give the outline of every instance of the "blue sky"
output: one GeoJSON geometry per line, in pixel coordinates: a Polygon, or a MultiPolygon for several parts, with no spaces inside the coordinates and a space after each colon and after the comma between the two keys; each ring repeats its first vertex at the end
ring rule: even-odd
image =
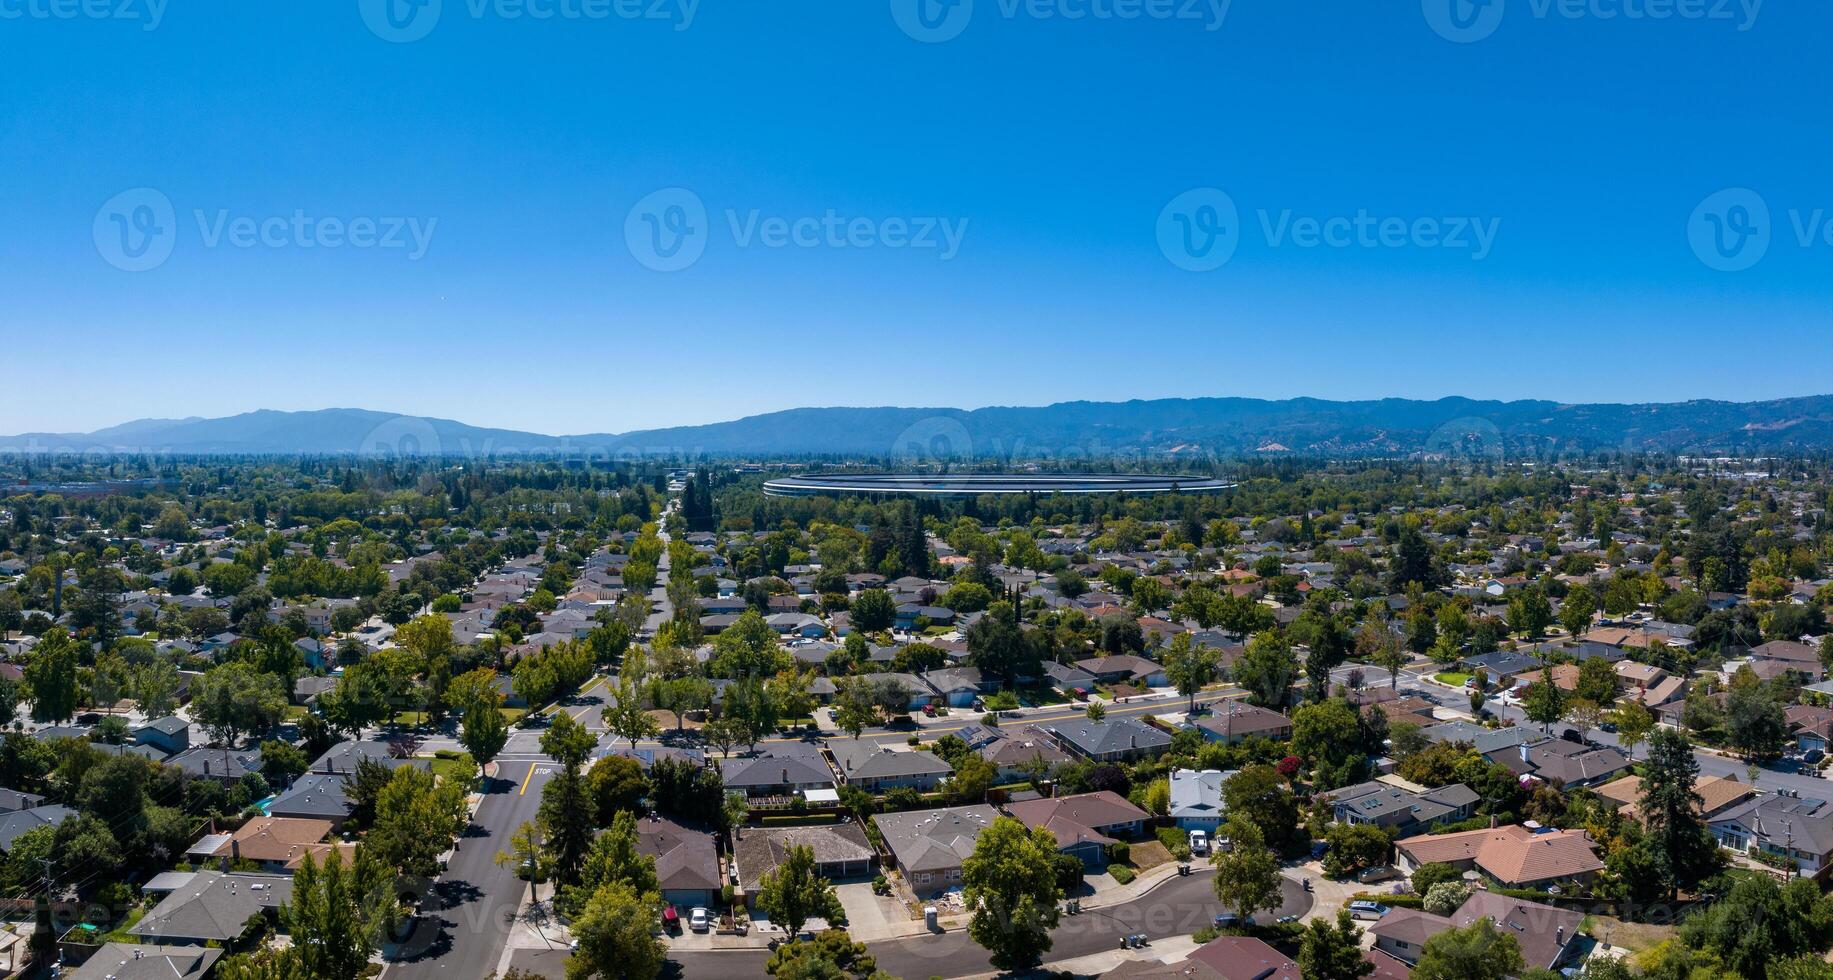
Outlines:
{"type": "Polygon", "coordinates": [[[89,429],[132,418],[351,405],[559,433],[703,422],[807,404],[980,406],[1175,396],[1541,397],[1572,401],[1761,398],[1832,392],[1833,93],[1824,70],[1833,24],[1828,5],[1677,0],[1502,0],[1461,12],[1481,39],[1448,40],[1440,0],[1232,1],[1094,0],[977,0],[919,23],[909,0],[450,0],[385,20],[380,0],[321,0],[301,4],[109,0],[118,17],[67,17],[79,0],[0,0],[0,279],[0,341],[10,363],[0,431],[89,429]],[[662,272],[652,226],[686,217],[691,263],[662,272]],[[1361,215],[1404,231],[1321,243],[1301,229],[1361,215]],[[1188,221],[1221,231],[1233,251],[1178,252],[1188,221]],[[1229,203],[1237,217],[1218,226],[1173,199],[1229,203]],[[899,17],[951,36],[913,38],[899,17]]]}

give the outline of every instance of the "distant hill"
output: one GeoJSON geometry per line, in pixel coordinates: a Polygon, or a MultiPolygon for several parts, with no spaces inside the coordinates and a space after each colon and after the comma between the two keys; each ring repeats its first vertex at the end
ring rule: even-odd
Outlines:
{"type": "Polygon", "coordinates": [[[1348,401],[1215,398],[1063,403],[1040,407],[944,408],[802,408],[698,426],[561,436],[473,426],[451,420],[354,409],[284,412],[263,410],[224,418],[144,419],[88,433],[32,433],[0,437],[0,451],[67,451],[190,454],[303,454],[500,455],[517,453],[747,455],[810,454],[941,459],[966,457],[1082,459],[1115,455],[1312,455],[1357,456],[1425,453],[1522,457],[1607,450],[1742,454],[1833,450],[1833,395],[1745,403],[1706,401],[1658,404],[1563,404],[1546,401],[1482,401],[1469,399],[1348,401]]]}

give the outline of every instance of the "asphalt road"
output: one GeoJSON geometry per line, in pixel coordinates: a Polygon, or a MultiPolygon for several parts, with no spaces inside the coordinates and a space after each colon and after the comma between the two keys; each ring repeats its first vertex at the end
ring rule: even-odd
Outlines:
{"type": "MultiPolygon", "coordinates": [[[[1045,959],[1047,964],[1118,948],[1122,935],[1144,933],[1153,940],[1188,935],[1210,922],[1222,910],[1215,900],[1211,883],[1213,872],[1200,869],[1187,877],[1175,877],[1132,902],[1075,916],[1062,916],[1053,935],[1053,946],[1045,959]]],[[[963,927],[935,936],[923,936],[869,944],[881,970],[902,978],[955,977],[992,972],[985,950],[973,943],[963,927]]],[[[768,950],[676,951],[670,959],[684,980],[763,975],[768,950]]],[[[511,965],[549,977],[563,977],[566,954],[558,951],[524,950],[516,952],[511,965]]],[[[1294,880],[1284,879],[1282,908],[1259,916],[1263,921],[1282,915],[1301,915],[1310,908],[1312,897],[1294,880]]]]}
{"type": "Polygon", "coordinates": [[[534,820],[544,787],[554,768],[552,762],[527,755],[531,733],[517,732],[499,762],[499,777],[489,781],[485,797],[442,878],[434,886],[414,924],[411,936],[384,974],[390,980],[481,980],[495,972],[526,887],[512,866],[496,864],[495,854],[508,848],[509,838],[521,823],[534,820]]]}

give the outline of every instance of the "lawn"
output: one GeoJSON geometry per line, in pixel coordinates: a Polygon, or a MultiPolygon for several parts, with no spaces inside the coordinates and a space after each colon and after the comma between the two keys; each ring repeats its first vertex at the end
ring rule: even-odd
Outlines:
{"type": "Polygon", "coordinates": [[[1444,684],[1461,688],[1470,680],[1471,674],[1466,672],[1450,671],[1446,671],[1435,674],[1435,679],[1444,684]]]}
{"type": "Polygon", "coordinates": [[[477,771],[473,759],[469,753],[440,750],[431,761],[431,772],[443,779],[457,779],[477,771]]]}

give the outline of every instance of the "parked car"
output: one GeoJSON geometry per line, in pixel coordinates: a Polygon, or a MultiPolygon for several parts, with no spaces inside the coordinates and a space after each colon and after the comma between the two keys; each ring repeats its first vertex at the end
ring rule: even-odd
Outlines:
{"type": "Polygon", "coordinates": [[[1383,865],[1362,870],[1356,876],[1357,881],[1361,883],[1369,883],[1378,882],[1400,877],[1399,872],[1392,867],[1383,865]]]}
{"type": "Polygon", "coordinates": [[[1365,900],[1357,900],[1349,903],[1348,908],[1353,919],[1380,919],[1388,913],[1389,907],[1373,901],[1365,900]]]}
{"type": "Polygon", "coordinates": [[[1209,853],[1209,841],[1205,831],[1199,829],[1190,831],[1188,837],[1188,844],[1190,852],[1194,855],[1201,855],[1209,853]]]}
{"type": "Polygon", "coordinates": [[[1223,913],[1215,916],[1213,920],[1213,925],[1217,928],[1222,928],[1231,927],[1239,924],[1241,920],[1238,916],[1232,913],[1223,913]]]}
{"type": "Polygon", "coordinates": [[[710,927],[710,917],[707,909],[703,907],[694,907],[689,914],[689,928],[696,932],[707,932],[710,927]]]}
{"type": "Polygon", "coordinates": [[[1803,755],[1802,760],[1805,764],[1812,765],[1818,765],[1826,755],[1822,750],[1817,748],[1810,750],[1803,755]]]}

